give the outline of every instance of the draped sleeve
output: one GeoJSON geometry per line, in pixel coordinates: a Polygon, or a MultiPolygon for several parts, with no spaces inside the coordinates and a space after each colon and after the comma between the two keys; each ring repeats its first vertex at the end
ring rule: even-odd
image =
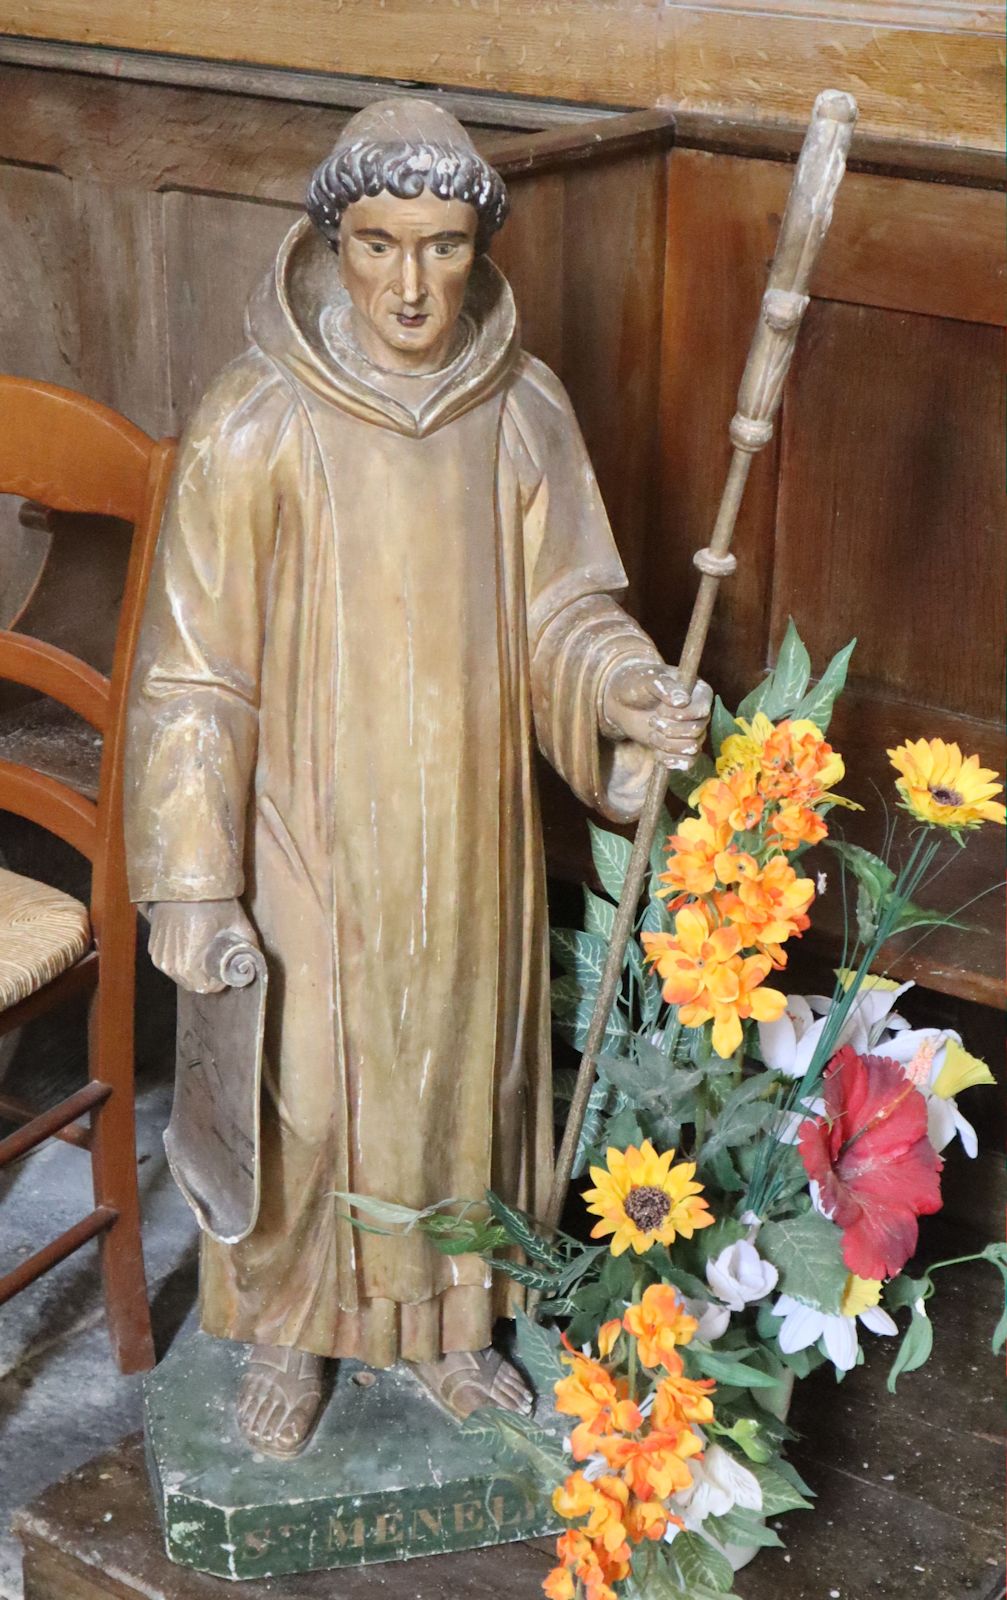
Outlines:
{"type": "Polygon", "coordinates": [[[252,352],[223,371],[203,399],[183,438],[156,552],[129,696],[125,794],[125,826],[131,897],[139,901],[191,901],[237,897],[242,892],[245,821],[256,754],[262,642],[278,513],[273,464],[291,412],[290,390],[269,362],[252,352]]]}
{"type": "Polygon", "coordinates": [[[503,449],[515,478],[524,532],[524,567],[533,707],[537,739],[545,756],[584,803],[613,821],[632,821],[642,806],[654,759],[647,748],[631,740],[608,738],[602,729],[601,708],[610,673],[624,661],[660,664],[662,659],[649,637],[611,596],[626,589],[626,577],[579,428],[566,393],[554,375],[540,363],[524,355],[507,403],[503,425],[503,449]]]}

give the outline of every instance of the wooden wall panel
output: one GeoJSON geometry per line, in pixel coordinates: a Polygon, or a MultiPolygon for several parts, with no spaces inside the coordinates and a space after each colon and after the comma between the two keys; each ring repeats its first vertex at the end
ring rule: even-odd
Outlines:
{"type": "Polygon", "coordinates": [[[494,238],[491,253],[512,286],[519,311],[524,348],[556,370],[562,366],[564,345],[564,258],[566,178],[561,173],[551,173],[532,183],[518,183],[510,186],[511,213],[502,231],[494,238]]]}
{"type": "Polygon", "coordinates": [[[170,429],[180,431],[214,375],[245,348],[244,318],[248,297],[272,265],[281,240],[299,214],[298,209],[189,193],[169,193],[163,197],[164,235],[164,275],[169,333],[169,371],[165,375],[170,394],[170,429]]]}
{"type": "Polygon", "coordinates": [[[1004,670],[1003,333],[990,327],[835,304],[814,304],[806,318],[785,401],[773,590],[772,637],[777,640],[792,612],[816,661],[823,661],[855,633],[860,638],[852,669],[855,682],[873,690],[995,722],[1002,716],[1004,670]]]}
{"type": "Polygon", "coordinates": [[[674,0],[466,0],[280,0],[254,7],[210,5],[194,0],[67,0],[0,0],[0,33],[233,62],[272,63],[278,66],[629,107],[667,103],[769,124],[805,118],[817,91],[826,85],[854,92],[860,101],[864,126],[925,141],[998,149],[1002,144],[1002,20],[988,5],[953,0],[917,5],[891,0],[674,0]]]}
{"type": "Polygon", "coordinates": [[[630,580],[628,604],[639,612],[650,560],[655,509],[656,421],[659,401],[660,345],[654,335],[662,314],[666,164],[638,158],[574,170],[566,179],[562,373],[579,419],[630,580]]]}
{"type": "Polygon", "coordinates": [[[0,184],[0,271],[4,285],[0,301],[0,349],[4,370],[79,389],[125,413],[144,428],[158,428],[163,417],[163,315],[159,285],[158,205],[147,194],[82,181],[72,182],[62,174],[5,165],[0,184]]]}
{"type": "MultiPolygon", "coordinates": [[[[730,458],[728,428],[765,281],[776,215],[754,181],[751,168],[768,165],[692,151],[675,151],[669,174],[660,418],[659,505],[655,523],[643,620],[665,653],[674,660],[684,637],[698,580],[691,554],[708,540],[730,458]]],[[[740,695],[764,667],[776,486],[776,441],[754,461],[736,535],[737,575],[723,585],[703,668],[727,696],[740,695]]]]}
{"type": "Polygon", "coordinates": [[[0,350],[4,369],[18,376],[36,376],[72,387],[81,364],[81,334],[74,239],[75,199],[73,184],[61,174],[28,168],[4,167],[0,184],[0,272],[3,288],[0,298],[0,350]]]}

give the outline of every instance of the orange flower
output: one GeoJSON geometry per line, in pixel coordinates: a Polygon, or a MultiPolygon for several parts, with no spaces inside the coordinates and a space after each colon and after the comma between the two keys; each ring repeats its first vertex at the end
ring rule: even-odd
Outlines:
{"type": "Polygon", "coordinates": [[[622,1330],[621,1319],[615,1318],[602,1325],[598,1333],[598,1341],[599,1353],[603,1359],[610,1355],[616,1344],[622,1330]]]}
{"type": "Polygon", "coordinates": [[[710,1396],[716,1387],[713,1380],[694,1380],[674,1372],[661,1380],[657,1389],[652,1415],[654,1426],[660,1431],[669,1431],[688,1424],[705,1424],[713,1421],[714,1409],[710,1396]]]}
{"type": "Polygon", "coordinates": [[[557,1566],[548,1573],[542,1584],[542,1588],[548,1600],[575,1600],[576,1589],[574,1576],[569,1569],[563,1566],[557,1566]]]}
{"type": "Polygon", "coordinates": [[[580,1583],[587,1600],[617,1600],[611,1584],[624,1580],[630,1573],[630,1547],[626,1541],[613,1553],[608,1551],[603,1543],[591,1541],[584,1530],[570,1529],[557,1539],[557,1555],[561,1565],[550,1571],[542,1586],[549,1600],[568,1600],[577,1592],[575,1584],[580,1583]]]}
{"type": "Polygon", "coordinates": [[[564,1334],[563,1339],[569,1353],[561,1358],[571,1369],[570,1376],[558,1380],[555,1386],[555,1407],[561,1414],[580,1417],[582,1426],[573,1430],[572,1444],[576,1454],[583,1441],[585,1455],[591,1453],[587,1440],[613,1431],[632,1432],[642,1425],[640,1409],[628,1398],[628,1385],[625,1379],[616,1380],[601,1364],[572,1350],[564,1334]]]}
{"type": "Polygon", "coordinates": [[[810,919],[806,914],[815,894],[814,880],[798,877],[784,855],[772,856],[761,869],[751,855],[739,854],[732,859],[730,880],[738,884],[737,890],[718,896],[717,909],[723,917],[737,928],[743,947],[756,947],[769,956],[776,967],[783,967],[787,960],[781,947],[783,941],[800,934],[810,926],[810,919]]]}
{"type": "Polygon", "coordinates": [[[815,811],[802,804],[788,804],[780,809],[772,819],[768,832],[768,839],[788,852],[792,852],[804,845],[812,845],[818,843],[828,835],[828,828],[823,818],[815,811]]]}
{"type": "Polygon", "coordinates": [[[742,938],[734,926],[713,926],[709,912],[703,905],[687,906],[676,915],[674,934],[644,932],[641,937],[647,954],[663,980],[663,999],[679,1007],[679,1018],[686,1027],[697,1027],[713,1019],[712,1044],[721,1059],[732,1056],[743,1040],[742,1020],[751,1017],[767,1022],[777,1020],[786,1010],[786,998],[782,993],[762,986],[773,964],[769,955],[741,956],[742,938]]]}
{"type": "Polygon", "coordinates": [[[629,1498],[629,1488],[620,1477],[605,1475],[590,1483],[583,1473],[578,1471],[570,1475],[553,1493],[553,1505],[558,1514],[568,1520],[587,1516],[588,1521],[581,1531],[595,1545],[600,1544],[610,1558],[621,1559],[627,1542],[624,1518],[629,1498]]]}
{"type": "Polygon", "coordinates": [[[689,1315],[678,1293],[669,1284],[657,1283],[646,1289],[639,1304],[629,1307],[623,1319],[624,1328],[636,1338],[639,1358],[643,1366],[652,1369],[663,1365],[671,1372],[681,1372],[681,1361],[676,1347],[690,1343],[698,1326],[697,1320],[689,1315]]]}
{"type": "Polygon", "coordinates": [[[640,1543],[646,1540],[658,1541],[662,1539],[672,1519],[664,1505],[655,1500],[643,1500],[631,1505],[627,1517],[627,1532],[632,1543],[640,1543]]]}
{"type": "Polygon", "coordinates": [[[612,1438],[605,1441],[602,1452],[609,1464],[621,1472],[623,1480],[638,1500],[646,1500],[652,1497],[661,1500],[690,1486],[692,1478],[686,1463],[688,1458],[702,1452],[702,1443],[692,1429],[680,1429],[673,1432],[652,1432],[641,1439],[612,1438]]]}
{"type": "Polygon", "coordinates": [[[815,724],[807,720],[792,721],[788,719],[777,726],[762,744],[760,760],[761,771],[759,786],[763,794],[769,799],[812,806],[827,798],[842,804],[848,803],[830,792],[843,779],[845,767],[841,756],[833,750],[815,724]]]}
{"type": "Polygon", "coordinates": [[[691,803],[697,807],[710,825],[717,827],[727,826],[733,834],[756,830],[762,819],[765,802],[759,790],[757,778],[753,772],[738,769],[720,778],[710,778],[691,798],[691,803]]]}
{"type": "Polygon", "coordinates": [[[703,896],[712,892],[721,874],[718,869],[722,856],[727,863],[727,848],[733,831],[727,822],[714,824],[701,817],[688,817],[681,823],[679,829],[669,840],[670,849],[666,871],[660,874],[659,881],[664,887],[658,891],[660,896],[681,895],[703,896]]]}

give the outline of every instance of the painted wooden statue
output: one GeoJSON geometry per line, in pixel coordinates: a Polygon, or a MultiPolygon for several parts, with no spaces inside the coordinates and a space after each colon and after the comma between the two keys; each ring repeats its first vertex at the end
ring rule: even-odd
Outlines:
{"type": "Polygon", "coordinates": [[[404,1358],[458,1415],[488,1402],[524,1409],[529,1398],[519,1375],[492,1350],[493,1321],[513,1304],[479,1257],[444,1257],[419,1236],[383,1237],[354,1230],[335,1194],[352,1191],[417,1207],[494,1190],[532,1213],[543,1210],[553,1159],[544,862],[532,762],[534,741],[585,803],[612,820],[637,815],[654,760],[688,767],[705,731],[710,692],[701,684],[690,700],[640,628],[611,597],[626,581],[568,396],[550,370],[521,351],[512,292],[485,252],[508,210],[504,186],[451,115],[427,101],[381,101],[354,118],[310,183],[307,206],[248,311],[249,349],[215,380],[187,429],[156,562],[133,686],[127,821],[132,897],[150,906],[152,960],[187,990],[214,987],[207,951],[223,929],[257,941],[269,966],[258,1222],[239,1244],[203,1237],[200,1310],[204,1330],[253,1345],[238,1401],[238,1424],[257,1450],[291,1456],[305,1444],[321,1407],[323,1358],[355,1357],[379,1369],[404,1358]]]}

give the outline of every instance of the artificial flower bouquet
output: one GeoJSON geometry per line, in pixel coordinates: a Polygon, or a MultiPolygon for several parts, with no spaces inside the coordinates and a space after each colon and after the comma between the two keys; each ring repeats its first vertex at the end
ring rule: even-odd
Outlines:
{"type": "MultiPolygon", "coordinates": [[[[663,829],[605,1040],[574,1172],[591,1176],[582,1198],[594,1220],[590,1241],[542,1230],[489,1194],[487,1210],[453,1205],[376,1221],[422,1227],[442,1250],[477,1250],[541,1297],[538,1323],[518,1315],[518,1354],[541,1396],[552,1399],[562,1434],[504,1412],[477,1412],[469,1426],[494,1432],[534,1466],[565,1526],[544,1590],[550,1600],[702,1600],[731,1594],[734,1571],[759,1548],[782,1542],[766,1519],[810,1505],[811,1492],[785,1458],[792,1384],[828,1361],[840,1380],[862,1360],[861,1333],[895,1337],[908,1312],[888,1384],[925,1363],[933,1340],[926,1306],[945,1261],[912,1278],[904,1270],[917,1247],[917,1217],[940,1209],[941,1150],[956,1136],[974,1157],[977,1137],[956,1103],[959,1092],[994,1080],[954,1032],[912,1027],[894,1008],[912,986],[884,976],[884,947],[893,934],[948,920],[918,902],[930,879],[980,824],[1005,822],[996,775],[939,738],[889,750],[903,825],[890,818],[882,856],[829,835],[845,765],[826,740],[834,700],[844,685],[851,644],[812,685],[809,655],[791,623],[775,669],[732,717],[718,700],[711,729],[715,760],[701,759],[680,795],[690,809],[663,829]],[[806,850],[824,843],[835,853],[839,893],[852,899],[844,952],[831,995],[786,993],[787,944],[807,931],[823,881],[801,870],[806,850]]],[[[604,895],[585,890],[585,928],[553,931],[553,1015],[575,1047],[584,1043],[631,848],[623,837],[594,827],[592,852],[604,895]]],[[[1007,1247],[995,1243],[981,1253],[1007,1277],[1007,1247]]],[[[570,1095],[572,1074],[557,1073],[558,1093],[570,1095]]],[[[995,1350],[1007,1340],[1007,1313],[994,1334],[995,1350]]]]}

